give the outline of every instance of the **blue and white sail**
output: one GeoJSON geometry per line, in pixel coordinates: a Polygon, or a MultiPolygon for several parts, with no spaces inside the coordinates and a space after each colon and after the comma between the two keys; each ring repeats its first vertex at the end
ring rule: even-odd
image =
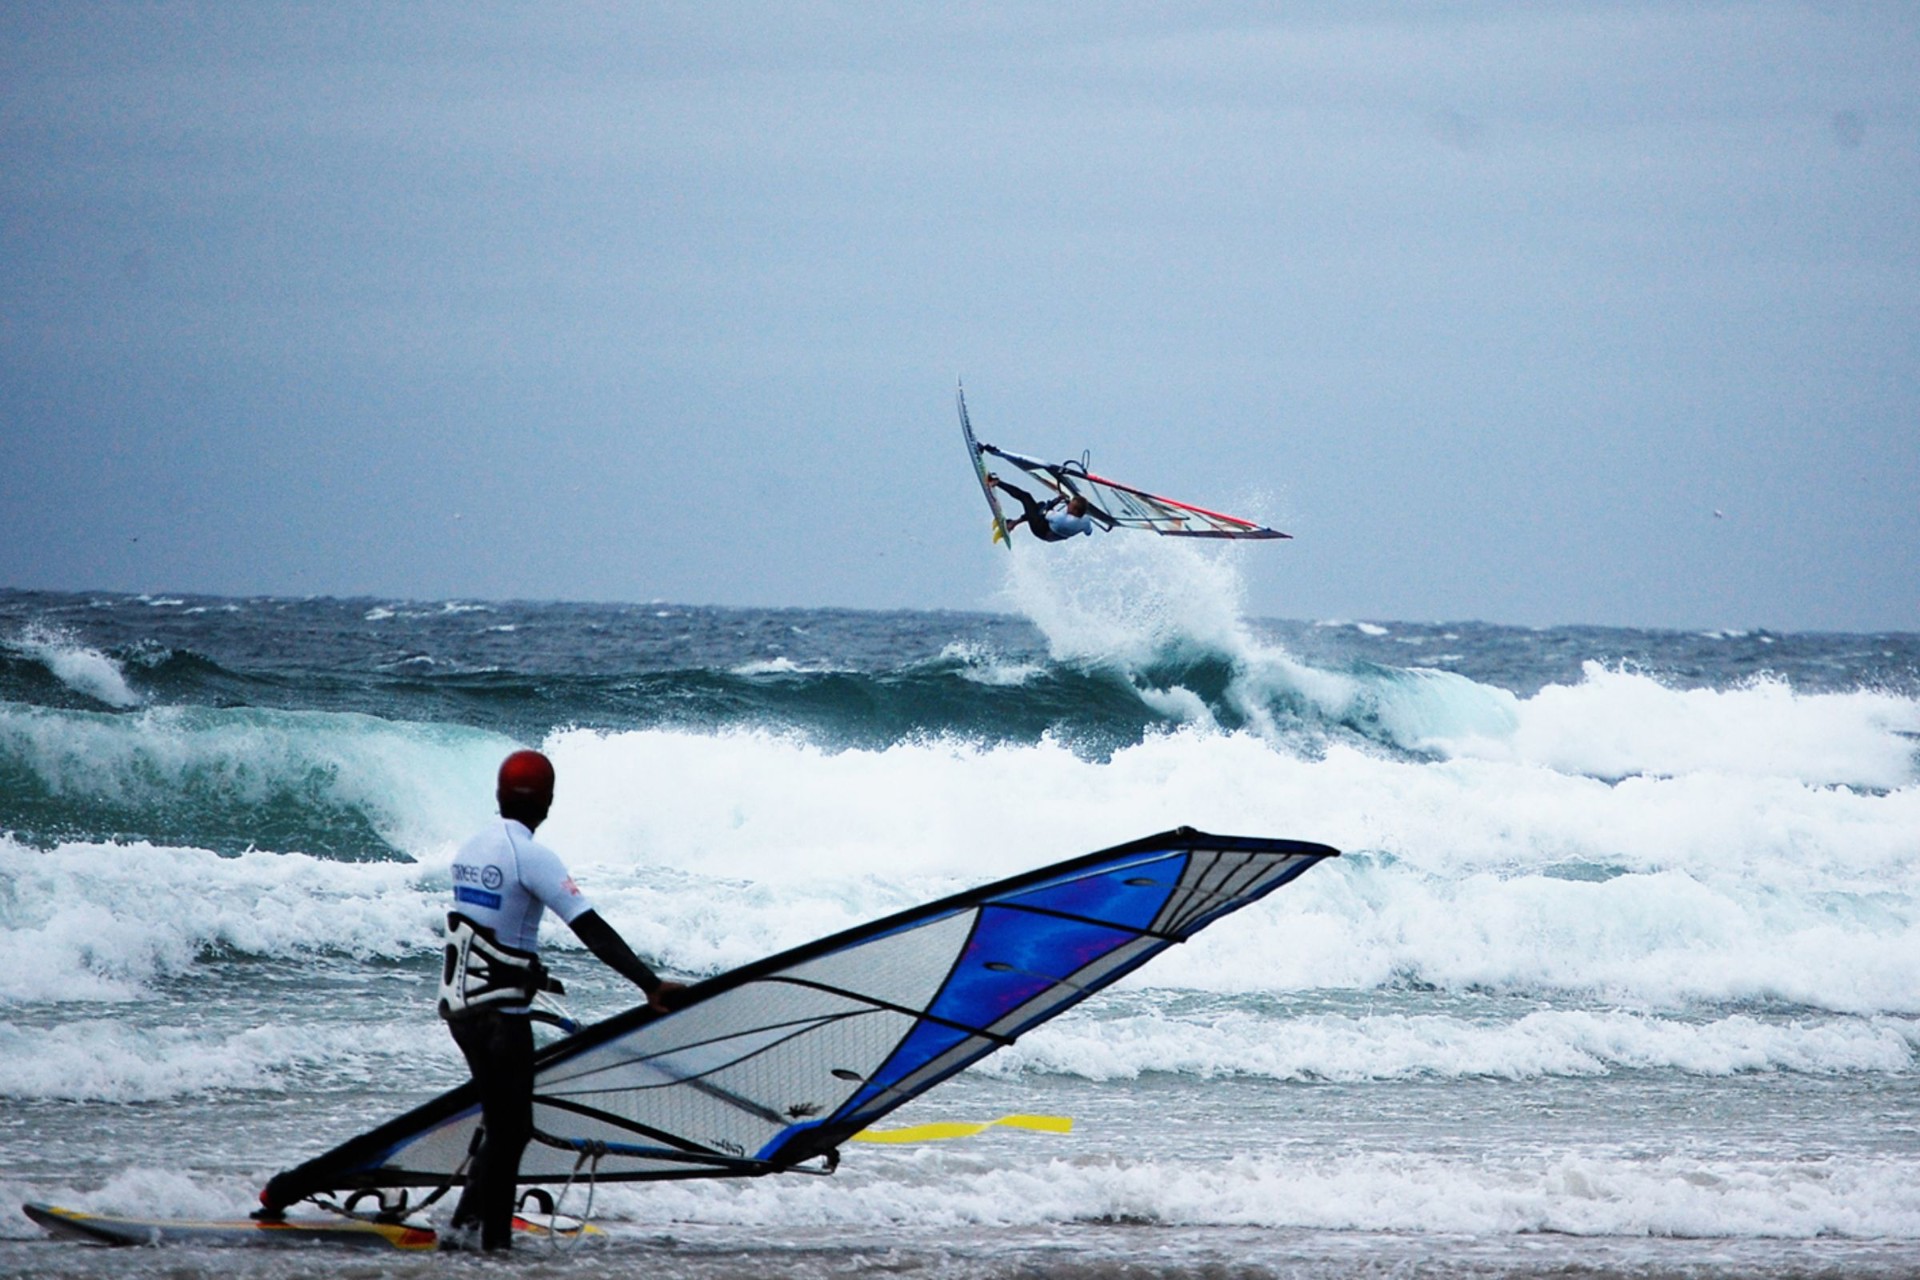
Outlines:
{"type": "MultiPolygon", "coordinates": [[[[836,935],[699,983],[670,1015],[637,1008],[548,1046],[538,1058],[534,1102],[536,1140],[521,1163],[521,1182],[561,1182],[575,1172],[582,1151],[596,1157],[598,1178],[612,1180],[755,1175],[837,1163],[837,1146],[883,1116],[1227,914],[1262,898],[1338,851],[1323,845],[1288,840],[1208,835],[1183,827],[955,895],[836,935]]],[[[261,1199],[270,1211],[314,1195],[369,1188],[440,1187],[458,1183],[479,1122],[478,1094],[470,1083],[271,1180],[261,1199]]]]}

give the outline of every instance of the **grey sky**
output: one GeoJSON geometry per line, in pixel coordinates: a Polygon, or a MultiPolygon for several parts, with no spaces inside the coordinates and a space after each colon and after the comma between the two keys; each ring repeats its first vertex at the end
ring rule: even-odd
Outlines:
{"type": "Polygon", "coordinates": [[[959,608],[990,606],[1001,575],[950,406],[960,376],[982,439],[1055,458],[1091,450],[1097,470],[1294,531],[1243,556],[1249,612],[1266,616],[1920,630],[1920,8],[1910,5],[715,6],[6,5],[0,17],[0,586],[959,608]]]}

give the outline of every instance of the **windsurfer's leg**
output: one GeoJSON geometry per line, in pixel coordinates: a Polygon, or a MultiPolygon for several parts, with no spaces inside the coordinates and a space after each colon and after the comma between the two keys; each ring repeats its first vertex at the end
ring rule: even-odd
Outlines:
{"type": "Polygon", "coordinates": [[[1032,495],[1020,488],[997,478],[993,478],[997,487],[1017,500],[1023,509],[1023,514],[1008,523],[1009,530],[1023,522],[1044,540],[1048,540],[1041,530],[1046,528],[1044,513],[1032,495]]]}
{"type": "Polygon", "coordinates": [[[480,1094],[483,1130],[481,1143],[468,1170],[467,1182],[451,1221],[455,1229],[478,1227],[482,1249],[510,1248],[519,1161],[532,1133],[533,1039],[529,1018],[483,1011],[450,1024],[453,1035],[467,1060],[480,1094]]]}

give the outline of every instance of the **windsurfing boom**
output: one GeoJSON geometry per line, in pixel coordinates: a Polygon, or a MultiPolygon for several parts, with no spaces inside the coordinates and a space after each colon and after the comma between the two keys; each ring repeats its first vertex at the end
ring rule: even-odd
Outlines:
{"type": "Polygon", "coordinates": [[[1286,539],[1292,536],[1251,521],[1157,495],[1090,472],[1086,458],[1054,464],[977,441],[973,434],[962,391],[956,395],[963,435],[994,516],[994,540],[1011,542],[1003,513],[987,476],[998,468],[1016,469],[1056,503],[1079,497],[1087,503],[1091,517],[1107,528],[1132,528],[1167,536],[1224,539],[1286,539]]]}
{"type": "MultiPolygon", "coordinates": [[[[660,1016],[641,1006],[554,1043],[539,1055],[534,1095],[536,1139],[519,1166],[521,1183],[564,1183],[591,1160],[590,1176],[610,1180],[753,1176],[785,1171],[832,1172],[840,1144],[893,1110],[1224,916],[1271,893],[1338,850],[1302,841],[1208,835],[1183,827],[944,898],[691,986],[673,1012],[660,1016]]],[[[305,1198],[374,1191],[387,1217],[419,1209],[406,1189],[430,1190],[426,1203],[462,1180],[479,1121],[478,1094],[471,1082],[273,1178],[260,1196],[267,1219],[305,1198]]]]}

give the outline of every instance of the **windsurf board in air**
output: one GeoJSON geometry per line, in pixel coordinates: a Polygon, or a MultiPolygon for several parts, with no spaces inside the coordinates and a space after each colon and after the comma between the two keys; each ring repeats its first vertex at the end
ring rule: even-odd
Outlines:
{"type": "MultiPolygon", "coordinates": [[[[306,1216],[269,1219],[194,1220],[141,1218],[88,1213],[40,1203],[23,1204],[25,1216],[57,1238],[111,1246],[204,1245],[227,1246],[343,1246],[378,1249],[427,1250],[436,1248],[439,1238],[433,1227],[405,1222],[386,1222],[351,1216],[306,1216]]],[[[515,1216],[514,1230],[527,1235],[571,1237],[582,1229],[577,1219],[515,1216]]],[[[602,1235],[598,1229],[587,1225],[585,1234],[602,1235]]]]}
{"type": "Polygon", "coordinates": [[[982,450],[973,433],[966,409],[963,390],[959,390],[956,397],[963,437],[980,486],[992,514],[993,540],[1005,544],[1010,551],[1012,546],[1001,505],[988,477],[989,473],[982,454],[982,450]]]}

